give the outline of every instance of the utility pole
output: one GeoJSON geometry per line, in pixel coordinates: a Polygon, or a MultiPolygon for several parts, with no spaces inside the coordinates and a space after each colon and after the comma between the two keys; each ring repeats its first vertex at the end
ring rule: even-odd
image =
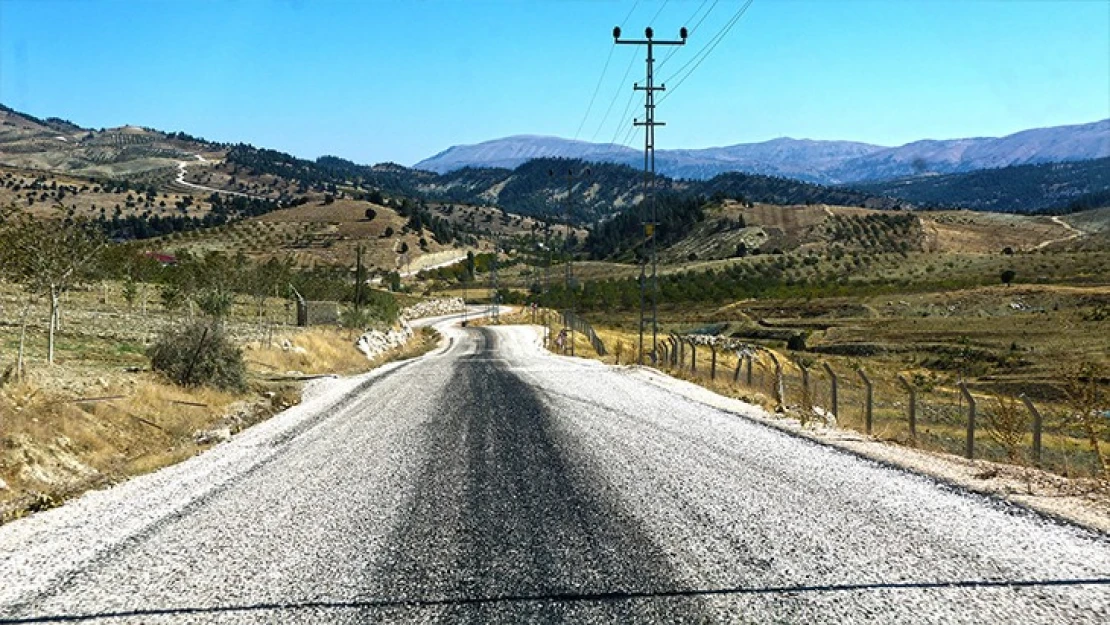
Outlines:
{"type": "MultiPolygon", "coordinates": [[[[567,173],[567,193],[564,204],[565,228],[564,248],[565,260],[565,288],[569,301],[569,311],[570,315],[568,319],[571,355],[574,355],[574,320],[576,312],[576,300],[574,295],[573,254],[570,244],[570,238],[572,230],[572,196],[575,173],[574,169],[568,168],[567,173]]],[[[578,177],[589,177],[592,172],[588,167],[578,173],[578,177]]],[[[549,169],[549,176],[554,176],[554,171],[549,169]]]]}
{"type": "Polygon", "coordinates": [[[354,307],[356,312],[361,310],[363,285],[365,281],[363,258],[364,248],[362,244],[358,244],[356,248],[355,295],[354,307]]]}
{"type": "Polygon", "coordinates": [[[497,266],[500,236],[494,233],[493,240],[493,248],[489,271],[490,297],[489,317],[492,323],[499,324],[498,279],[497,266]]]}
{"type": "Polygon", "coordinates": [[[468,283],[472,276],[472,270],[469,255],[464,262],[464,271],[462,283],[463,295],[462,325],[463,327],[467,326],[467,307],[468,283]]]}
{"type": "MultiPolygon", "coordinates": [[[[680,40],[654,40],[652,27],[645,28],[645,39],[621,39],[621,30],[619,26],[613,29],[614,44],[622,45],[645,45],[647,50],[646,63],[646,86],[635,84],[633,90],[645,92],[645,121],[634,120],[634,126],[643,126],[645,130],[644,177],[644,200],[650,204],[650,220],[644,223],[645,245],[650,239],[651,271],[650,275],[651,291],[652,361],[656,361],[658,324],[657,232],[658,221],[655,192],[655,127],[666,125],[655,120],[655,92],[665,90],[665,85],[654,85],[654,46],[678,46],[685,45],[688,34],[686,27],[680,28],[680,40]]],[[[640,340],[642,345],[646,319],[646,306],[641,305],[640,340]]],[[[643,349],[641,351],[639,364],[643,365],[643,349]]]]}

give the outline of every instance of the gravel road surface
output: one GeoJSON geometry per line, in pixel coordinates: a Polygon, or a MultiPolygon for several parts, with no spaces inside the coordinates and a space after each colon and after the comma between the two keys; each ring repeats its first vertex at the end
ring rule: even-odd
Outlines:
{"type": "Polygon", "coordinates": [[[450,345],[420,360],[394,364],[357,378],[319,382],[296,407],[187,462],[0,528],[0,623],[77,622],[132,623],[516,623],[539,622],[630,623],[1110,623],[1110,539],[807,441],[676,395],[620,368],[545,354],[529,327],[453,328],[440,325],[450,345]]]}

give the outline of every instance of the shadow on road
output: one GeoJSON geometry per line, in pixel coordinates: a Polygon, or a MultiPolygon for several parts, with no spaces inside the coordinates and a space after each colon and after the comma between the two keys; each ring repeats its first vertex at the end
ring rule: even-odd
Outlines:
{"type": "Polygon", "coordinates": [[[450,607],[521,603],[607,602],[696,597],[846,592],[877,590],[918,590],[974,588],[988,589],[993,588],[1067,587],[1091,585],[1110,586],[1110,577],[1103,578],[1034,580],[962,580],[942,582],[911,582],[783,586],[767,587],[731,587],[708,589],[684,589],[637,592],[563,593],[522,595],[502,595],[479,597],[405,598],[372,598],[344,601],[313,601],[201,607],[155,608],[84,614],[61,614],[14,618],[0,618],[0,625],[63,622],[78,622],[102,619],[262,612],[266,611],[349,610],[450,607]]]}

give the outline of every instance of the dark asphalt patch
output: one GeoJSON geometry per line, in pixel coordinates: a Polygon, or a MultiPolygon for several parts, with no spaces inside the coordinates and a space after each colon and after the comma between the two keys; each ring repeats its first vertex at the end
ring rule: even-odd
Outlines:
{"type": "MultiPolygon", "coordinates": [[[[551,416],[534,391],[496,358],[496,335],[480,327],[480,350],[458,361],[447,393],[439,403],[446,410],[427,425],[427,461],[409,510],[390,541],[393,546],[367,573],[378,596],[449,598],[452,604],[444,619],[508,618],[504,605],[489,606],[482,599],[503,596],[556,596],[644,593],[677,586],[665,557],[635,522],[602,496],[606,489],[571,454],[551,416]]],[[[630,619],[660,618],[659,606],[625,602],[595,604],[591,616],[630,619]]],[[[694,604],[686,601],[687,619],[699,620],[694,604]]],[[[530,615],[560,618],[561,610],[530,615]]]]}

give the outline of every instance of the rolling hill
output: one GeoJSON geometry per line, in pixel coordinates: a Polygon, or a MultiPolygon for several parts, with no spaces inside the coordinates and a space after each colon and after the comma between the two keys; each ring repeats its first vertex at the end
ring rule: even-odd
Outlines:
{"type": "Polygon", "coordinates": [[[851,185],[855,189],[880,195],[900,198],[919,207],[936,208],[957,206],[973,210],[1023,213],[1049,211],[1068,212],[1110,206],[1110,157],[1085,161],[1014,166],[955,174],[920,176],[873,183],[851,185]]]}

